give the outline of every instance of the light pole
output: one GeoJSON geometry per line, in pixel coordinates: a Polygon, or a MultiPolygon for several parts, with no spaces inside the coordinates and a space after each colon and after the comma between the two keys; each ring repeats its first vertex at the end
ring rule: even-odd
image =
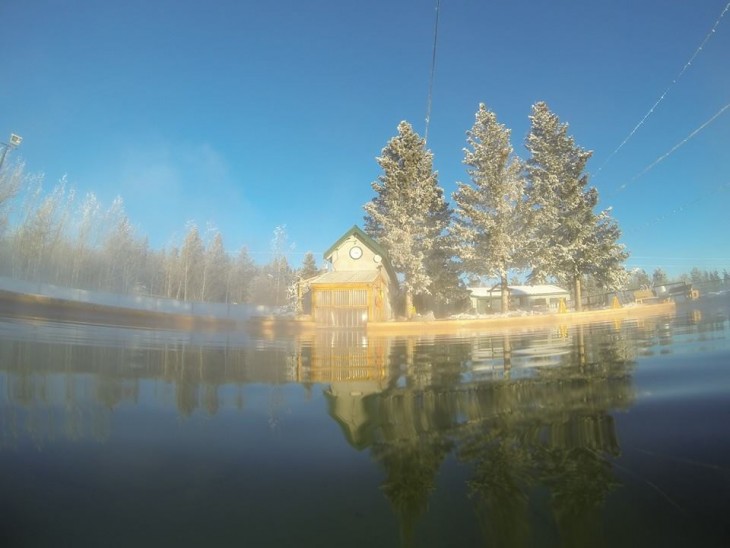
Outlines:
{"type": "Polygon", "coordinates": [[[9,143],[1,143],[3,147],[2,155],[0,157],[0,170],[1,170],[7,154],[9,150],[15,148],[20,145],[22,141],[22,137],[16,134],[10,133],[9,143]]]}

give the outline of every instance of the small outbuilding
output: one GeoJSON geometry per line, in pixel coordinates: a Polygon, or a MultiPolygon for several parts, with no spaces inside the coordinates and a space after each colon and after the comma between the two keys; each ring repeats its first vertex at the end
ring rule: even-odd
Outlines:
{"type": "MultiPolygon", "coordinates": [[[[561,302],[568,304],[570,299],[570,293],[566,290],[554,285],[509,285],[510,309],[531,310],[558,310],[561,302]]],[[[501,312],[501,289],[499,285],[494,287],[475,287],[469,288],[472,309],[477,313],[481,314],[501,312]]]]}
{"type": "Polygon", "coordinates": [[[357,226],[353,226],[332,245],[324,254],[324,258],[329,264],[329,270],[312,278],[300,282],[300,292],[303,312],[310,315],[317,326],[342,328],[363,327],[369,321],[387,321],[393,318],[391,296],[397,287],[397,278],[386,252],[380,245],[357,226]]]}

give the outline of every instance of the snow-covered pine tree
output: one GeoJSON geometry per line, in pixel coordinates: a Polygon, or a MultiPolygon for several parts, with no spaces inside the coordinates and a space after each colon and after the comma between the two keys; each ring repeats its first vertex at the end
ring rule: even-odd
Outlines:
{"type": "Polygon", "coordinates": [[[319,273],[319,268],[318,268],[314,254],[310,251],[307,251],[303,258],[302,264],[299,270],[298,275],[300,279],[305,280],[314,276],[319,273]]]}
{"type": "Polygon", "coordinates": [[[651,281],[654,286],[660,286],[668,283],[669,279],[665,271],[661,267],[657,267],[653,272],[651,281]]]}
{"type": "Polygon", "coordinates": [[[439,244],[449,221],[450,211],[443,197],[443,190],[438,186],[437,175],[432,166],[432,153],[425,148],[425,141],[416,133],[408,122],[403,121],[398,126],[398,134],[390,140],[377,160],[384,173],[371,185],[377,195],[369,202],[364,205],[365,214],[365,231],[387,249],[393,268],[403,275],[402,287],[405,292],[405,316],[411,317],[414,295],[428,293],[432,281],[425,264],[427,258],[439,244]]]}
{"type": "Polygon", "coordinates": [[[457,191],[452,195],[456,205],[454,221],[451,229],[457,243],[457,254],[462,260],[466,271],[479,276],[499,277],[501,288],[501,306],[503,312],[508,310],[509,300],[508,287],[508,274],[510,270],[524,267],[525,227],[524,182],[522,161],[513,154],[513,148],[510,143],[510,130],[498,122],[495,114],[480,103],[474,126],[467,133],[468,148],[464,149],[464,161],[472,183],[457,182],[457,191]]]}
{"type": "Polygon", "coordinates": [[[568,133],[568,126],[560,121],[543,101],[532,106],[530,133],[527,138],[526,147],[531,155],[527,162],[527,199],[531,214],[530,229],[530,244],[527,249],[532,270],[531,279],[541,280],[551,276],[573,288],[576,310],[582,309],[581,277],[589,274],[607,285],[616,285],[623,279],[624,271],[622,264],[628,256],[622,244],[617,243],[621,232],[607,210],[595,215],[594,210],[598,202],[598,192],[594,187],[587,188],[588,176],[585,172],[586,164],[592,153],[579,147],[568,133]]]}
{"type": "Polygon", "coordinates": [[[438,316],[442,316],[454,311],[462,309],[465,302],[468,302],[468,293],[462,279],[463,269],[455,254],[454,236],[448,231],[437,239],[431,252],[425,259],[424,263],[426,271],[431,281],[428,290],[428,294],[422,294],[414,299],[417,309],[433,311],[438,316]]]}

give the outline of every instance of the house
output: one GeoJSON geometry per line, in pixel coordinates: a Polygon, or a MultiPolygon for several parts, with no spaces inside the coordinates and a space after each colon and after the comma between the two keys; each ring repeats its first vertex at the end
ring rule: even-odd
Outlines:
{"type": "MultiPolygon", "coordinates": [[[[510,309],[535,310],[558,310],[561,301],[567,304],[570,299],[570,295],[568,291],[554,285],[509,285],[510,309]]],[[[477,313],[486,313],[501,312],[501,289],[498,285],[494,287],[475,287],[469,288],[472,309],[477,313]]]]}
{"type": "Polygon", "coordinates": [[[386,252],[380,245],[357,226],[353,226],[332,245],[324,254],[324,259],[330,263],[329,271],[311,278],[300,283],[300,297],[303,312],[311,315],[316,325],[323,327],[363,327],[369,321],[384,321],[392,319],[393,315],[391,300],[391,296],[397,287],[397,278],[386,252]]]}

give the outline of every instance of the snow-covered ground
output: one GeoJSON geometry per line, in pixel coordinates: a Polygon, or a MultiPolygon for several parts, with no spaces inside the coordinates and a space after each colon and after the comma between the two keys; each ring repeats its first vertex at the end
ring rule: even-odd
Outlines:
{"type": "Polygon", "coordinates": [[[23,294],[38,295],[59,299],[105,306],[142,310],[174,314],[195,315],[220,318],[228,318],[236,320],[244,320],[256,316],[271,315],[273,310],[269,307],[244,304],[189,302],[142,295],[127,295],[65,287],[49,284],[32,282],[4,277],[0,277],[0,290],[23,294]]]}

